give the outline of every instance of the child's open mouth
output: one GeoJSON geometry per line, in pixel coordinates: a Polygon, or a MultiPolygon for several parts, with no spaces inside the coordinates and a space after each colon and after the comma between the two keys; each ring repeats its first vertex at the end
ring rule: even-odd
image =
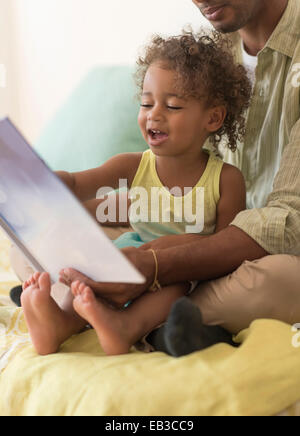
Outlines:
{"type": "Polygon", "coordinates": [[[159,146],[161,145],[168,139],[169,135],[159,130],[148,129],[149,144],[153,146],[159,146]]]}

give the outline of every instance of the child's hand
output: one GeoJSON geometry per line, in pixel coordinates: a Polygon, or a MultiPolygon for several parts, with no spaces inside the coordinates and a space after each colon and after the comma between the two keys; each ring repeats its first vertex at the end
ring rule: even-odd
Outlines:
{"type": "Polygon", "coordinates": [[[56,171],[56,174],[69,189],[73,191],[74,190],[75,182],[74,178],[72,174],[64,171],[56,171]]]}

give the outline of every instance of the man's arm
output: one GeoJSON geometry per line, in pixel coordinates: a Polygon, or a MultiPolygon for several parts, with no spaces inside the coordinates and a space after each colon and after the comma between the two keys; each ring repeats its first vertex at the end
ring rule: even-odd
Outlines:
{"type": "Polygon", "coordinates": [[[264,208],[248,210],[238,214],[231,224],[241,229],[252,238],[270,254],[281,254],[300,255],[300,174],[299,170],[300,166],[300,120],[298,120],[291,131],[289,144],[286,145],[281,160],[279,170],[274,181],[273,189],[264,208]]]}
{"type": "MultiPolygon", "coordinates": [[[[217,278],[228,274],[234,271],[246,260],[250,261],[264,257],[269,254],[244,232],[234,226],[230,226],[216,234],[202,239],[197,235],[190,235],[195,238],[194,242],[169,248],[157,249],[156,254],[158,262],[158,279],[161,285],[165,285],[194,280],[202,281],[217,278]]],[[[128,301],[136,299],[147,291],[154,281],[156,270],[155,260],[152,251],[129,247],[122,250],[130,262],[142,273],[146,280],[143,285],[138,285],[97,283],[82,275],[82,280],[93,289],[96,294],[109,301],[116,306],[122,308],[128,301]]],[[[74,280],[78,278],[78,273],[71,270],[64,270],[61,274],[61,281],[68,285],[74,280]]]]}
{"type": "Polygon", "coordinates": [[[269,254],[243,231],[234,226],[230,226],[225,229],[213,235],[191,243],[164,249],[156,250],[159,268],[158,275],[159,282],[163,285],[186,281],[196,280],[201,281],[213,279],[226,275],[234,271],[246,260],[253,261],[269,254]]]}

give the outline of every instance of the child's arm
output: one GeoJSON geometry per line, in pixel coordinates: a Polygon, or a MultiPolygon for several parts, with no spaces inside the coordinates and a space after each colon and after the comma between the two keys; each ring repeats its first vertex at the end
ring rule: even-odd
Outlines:
{"type": "MultiPolygon", "coordinates": [[[[114,193],[112,198],[113,202],[113,209],[115,206],[115,214],[113,214],[112,219],[109,219],[107,209],[105,210],[107,221],[105,222],[101,222],[101,226],[121,226],[128,227],[130,226],[129,213],[128,214],[131,203],[131,201],[127,192],[114,193]],[[122,207],[122,212],[120,215],[120,210],[122,207]]],[[[83,203],[83,205],[94,219],[99,223],[99,218],[97,215],[97,210],[101,203],[106,202],[107,203],[108,195],[102,199],[94,199],[83,203]]]]}
{"type": "Polygon", "coordinates": [[[74,180],[73,174],[63,171],[56,171],[55,173],[63,182],[70,190],[74,192],[75,182],[75,178],[74,180]]]}
{"type": "Polygon", "coordinates": [[[60,172],[56,173],[62,180],[72,191],[81,202],[85,202],[96,198],[96,195],[99,189],[105,187],[109,187],[113,190],[119,188],[119,183],[120,179],[126,179],[128,184],[128,188],[130,188],[139,165],[142,157],[142,153],[127,153],[115,156],[101,166],[97,168],[81,172],[74,173],[60,172]]]}
{"type": "Polygon", "coordinates": [[[217,220],[215,234],[229,226],[236,216],[237,214],[246,209],[246,187],[244,178],[240,170],[233,166],[225,163],[222,170],[220,182],[220,193],[221,197],[217,207],[217,220]]]}

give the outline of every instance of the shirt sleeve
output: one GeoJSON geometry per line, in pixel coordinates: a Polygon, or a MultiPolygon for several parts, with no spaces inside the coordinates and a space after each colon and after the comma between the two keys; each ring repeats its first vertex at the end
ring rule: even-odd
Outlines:
{"type": "Polygon", "coordinates": [[[298,120],[291,132],[289,144],[285,148],[281,161],[280,167],[275,179],[273,187],[273,191],[268,198],[266,207],[259,209],[253,209],[244,211],[237,215],[231,225],[238,227],[251,237],[270,254],[283,254],[300,255],[300,120],[298,120]]]}

